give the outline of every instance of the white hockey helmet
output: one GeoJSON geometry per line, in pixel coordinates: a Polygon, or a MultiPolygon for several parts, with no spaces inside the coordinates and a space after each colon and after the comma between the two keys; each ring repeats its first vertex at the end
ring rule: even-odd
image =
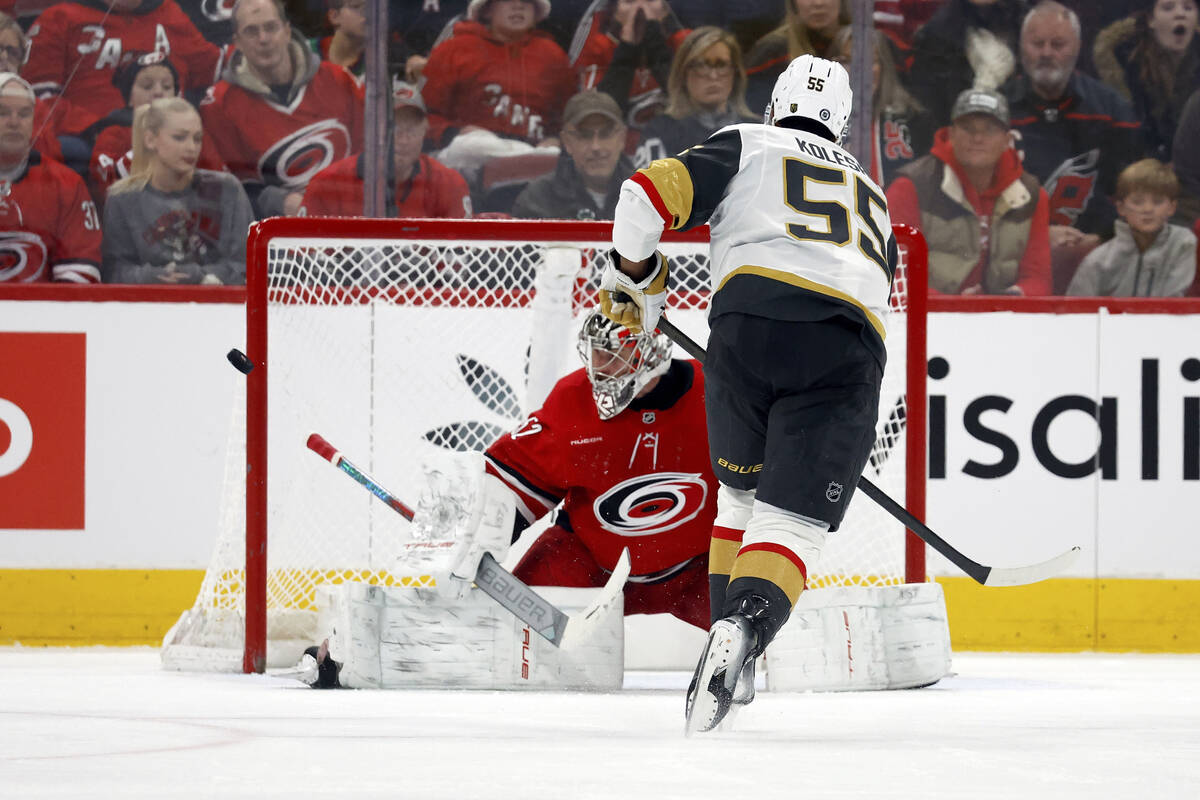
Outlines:
{"type": "Polygon", "coordinates": [[[670,340],[660,332],[635,334],[604,316],[600,311],[594,310],[586,316],[579,333],[577,350],[585,366],[600,419],[607,420],[617,416],[630,404],[650,381],[666,372],[669,367],[672,348],[670,340]]]}
{"type": "Polygon", "coordinates": [[[772,125],[790,117],[803,117],[819,123],[829,130],[836,143],[841,144],[847,131],[853,103],[853,97],[848,74],[842,64],[806,54],[793,60],[777,79],[764,118],[765,124],[772,125]]]}

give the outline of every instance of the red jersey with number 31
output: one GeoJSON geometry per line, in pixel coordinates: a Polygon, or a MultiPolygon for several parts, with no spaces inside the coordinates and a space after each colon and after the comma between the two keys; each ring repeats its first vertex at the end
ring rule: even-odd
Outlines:
{"type": "Polygon", "coordinates": [[[623,548],[629,547],[633,576],[658,572],[708,551],[716,505],[717,482],[711,471],[707,439],[702,370],[697,362],[679,360],[671,370],[683,370],[686,390],[668,409],[628,408],[608,422],[599,420],[585,369],[576,370],[557,383],[541,409],[533,412],[517,430],[503,436],[486,451],[486,470],[504,482],[517,495],[517,511],[529,524],[553,509],[561,500],[571,528],[604,569],[612,570],[623,548]]]}

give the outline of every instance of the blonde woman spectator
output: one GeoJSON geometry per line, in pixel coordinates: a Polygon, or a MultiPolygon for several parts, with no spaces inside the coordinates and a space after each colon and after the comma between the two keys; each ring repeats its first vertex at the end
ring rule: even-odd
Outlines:
{"type": "Polygon", "coordinates": [[[1074,275],[1067,290],[1067,295],[1135,297],[1159,297],[1182,296],[1192,283],[1196,268],[1196,238],[1188,228],[1167,223],[1175,211],[1180,188],[1178,179],[1167,165],[1154,159],[1143,159],[1125,168],[1117,179],[1116,206],[1120,219],[1114,223],[1114,237],[1088,254],[1074,275]]]}
{"type": "Polygon", "coordinates": [[[77,283],[94,283],[100,280],[101,231],[97,211],[80,176],[64,165],[42,157],[32,146],[35,97],[30,84],[13,73],[0,73],[0,282],[29,282],[50,280],[77,283]]]}
{"type": "Polygon", "coordinates": [[[767,107],[776,79],[795,58],[807,54],[825,58],[833,58],[833,38],[842,27],[851,24],[850,0],[787,0],[786,15],[783,25],[760,39],[749,52],[746,58],[746,67],[749,79],[747,99],[750,108],[757,114],[767,107]]]}
{"type": "Polygon", "coordinates": [[[745,105],[746,76],[740,48],[733,34],[716,27],[706,26],[692,31],[678,48],[667,82],[668,102],[665,112],[655,117],[646,124],[635,158],[635,165],[640,168],[657,159],[668,157],[703,141],[718,130],[728,125],[758,120],[745,105]]]}
{"type": "Polygon", "coordinates": [[[129,176],[110,187],[104,213],[104,275],[107,282],[149,284],[215,284],[244,283],[245,240],[253,215],[247,196],[238,180],[230,174],[196,168],[203,138],[201,119],[192,105],[179,97],[166,97],[136,109],[133,122],[133,157],[129,176]]]}
{"type": "Polygon", "coordinates": [[[664,109],[667,103],[665,91],[674,53],[688,34],[680,25],[666,0],[606,0],[596,4],[598,13],[586,15],[580,24],[571,53],[572,65],[578,77],[580,91],[596,89],[614,98],[626,113],[626,123],[636,130],[664,109]]]}
{"type": "MultiPolygon", "coordinates": [[[[873,143],[869,168],[871,177],[880,187],[886,187],[901,168],[929,152],[932,145],[934,128],[931,117],[921,104],[903,87],[897,74],[890,39],[876,30],[873,34],[874,45],[872,81],[873,143]]],[[[848,26],[841,29],[835,37],[836,60],[849,70],[852,58],[852,29],[848,26]]]]}
{"type": "Polygon", "coordinates": [[[1097,37],[1092,51],[1099,77],[1132,104],[1135,117],[1141,120],[1149,154],[1167,162],[1172,159],[1173,138],[1188,97],[1200,84],[1200,43],[1197,39],[1198,12],[1195,0],[1144,0],[1142,8],[1132,16],[1109,25],[1097,37]]]}

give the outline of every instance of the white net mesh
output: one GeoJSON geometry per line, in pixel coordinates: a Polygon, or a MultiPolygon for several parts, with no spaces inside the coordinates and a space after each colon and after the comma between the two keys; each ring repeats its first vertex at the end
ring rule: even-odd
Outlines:
{"type": "MultiPolygon", "coordinates": [[[[416,498],[421,489],[421,463],[440,450],[482,449],[539,405],[552,380],[580,366],[573,352],[577,317],[594,303],[599,260],[608,249],[608,226],[598,225],[595,238],[567,242],[501,241],[476,238],[471,223],[443,223],[457,235],[455,239],[346,239],[282,237],[270,239],[266,267],[268,271],[268,665],[293,664],[315,635],[315,587],[352,579],[387,584],[398,581],[389,571],[401,543],[409,541],[408,522],[305,448],[309,433],[319,432],[352,462],[402,498],[416,498]]],[[[172,667],[240,670],[245,606],[245,421],[236,413],[231,431],[221,532],[198,599],[167,636],[163,662],[172,667]]],[[[861,493],[855,496],[841,530],[831,538],[810,586],[904,582],[903,528],[861,493]]],[[[880,436],[866,474],[897,501],[904,503],[904,355],[905,299],[902,291],[895,296],[888,334],[889,358],[881,400],[880,436]]],[[[710,294],[707,243],[666,241],[663,248],[672,261],[671,319],[703,345],[707,331],[704,315],[710,294]]],[[[895,286],[907,288],[903,265],[895,286]]]]}

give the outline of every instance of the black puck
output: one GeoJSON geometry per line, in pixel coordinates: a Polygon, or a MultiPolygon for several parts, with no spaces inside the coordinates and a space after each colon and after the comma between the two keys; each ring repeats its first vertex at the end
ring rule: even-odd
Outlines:
{"type": "Polygon", "coordinates": [[[255,366],[252,362],[240,349],[234,348],[227,353],[227,359],[236,369],[244,374],[249,374],[255,366]]]}

